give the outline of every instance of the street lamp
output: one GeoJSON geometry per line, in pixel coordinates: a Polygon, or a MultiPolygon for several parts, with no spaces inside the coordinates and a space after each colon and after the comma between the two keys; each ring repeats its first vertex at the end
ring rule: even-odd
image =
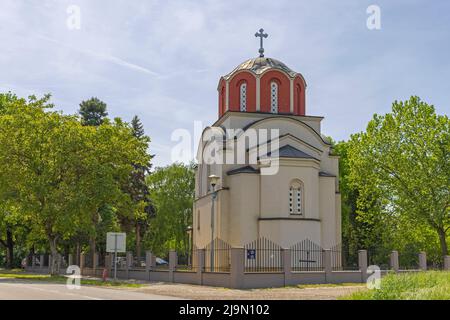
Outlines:
{"type": "Polygon", "coordinates": [[[214,242],[215,214],[214,209],[215,205],[215,201],[217,197],[217,192],[215,188],[217,184],[220,179],[221,178],[215,175],[209,175],[208,179],[212,187],[212,195],[211,216],[211,241],[210,264],[211,272],[215,271],[214,270],[214,242]]]}
{"type": "Polygon", "coordinates": [[[193,243],[192,238],[193,232],[193,228],[192,226],[188,226],[186,230],[188,238],[188,266],[192,265],[191,264],[191,257],[193,252],[193,248],[192,243],[193,243]]]}

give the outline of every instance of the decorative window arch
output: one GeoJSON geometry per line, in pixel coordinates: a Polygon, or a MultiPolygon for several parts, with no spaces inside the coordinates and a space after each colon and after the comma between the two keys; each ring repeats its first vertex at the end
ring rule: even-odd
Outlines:
{"type": "Polygon", "coordinates": [[[278,83],[275,81],[271,81],[270,85],[271,89],[271,113],[278,113],[278,83]]]}
{"type": "Polygon", "coordinates": [[[247,104],[246,105],[247,99],[247,84],[248,83],[244,82],[240,84],[240,111],[245,113],[247,104]]]}
{"type": "Polygon", "coordinates": [[[289,189],[289,214],[296,215],[304,215],[303,205],[304,201],[303,202],[304,192],[303,183],[299,180],[295,180],[291,182],[289,189]]]}

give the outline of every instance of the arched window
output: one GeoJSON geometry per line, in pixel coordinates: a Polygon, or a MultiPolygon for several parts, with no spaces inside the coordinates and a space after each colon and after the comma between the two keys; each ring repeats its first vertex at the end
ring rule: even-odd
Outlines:
{"type": "Polygon", "coordinates": [[[289,190],[289,213],[292,214],[299,215],[303,215],[303,186],[301,182],[297,180],[291,183],[289,190]]]}
{"type": "Polygon", "coordinates": [[[247,89],[247,85],[245,82],[240,85],[240,110],[241,112],[245,112],[246,110],[246,101],[247,89]]]}
{"type": "Polygon", "coordinates": [[[274,81],[272,81],[271,84],[271,113],[277,113],[278,111],[278,84],[274,81]]]}

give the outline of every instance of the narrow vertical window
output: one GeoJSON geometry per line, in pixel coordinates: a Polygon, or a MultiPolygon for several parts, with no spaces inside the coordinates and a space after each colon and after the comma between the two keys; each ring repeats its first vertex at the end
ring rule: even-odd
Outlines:
{"type": "Polygon", "coordinates": [[[241,112],[245,112],[246,110],[246,101],[247,87],[246,83],[242,83],[240,87],[240,110],[241,112]]]}
{"type": "Polygon", "coordinates": [[[303,204],[302,183],[299,181],[294,181],[291,185],[289,189],[289,214],[302,215],[303,215],[303,204]]]}
{"type": "Polygon", "coordinates": [[[289,196],[289,213],[292,214],[293,214],[293,209],[294,211],[293,204],[293,187],[290,187],[289,196]]]}
{"type": "Polygon", "coordinates": [[[276,82],[271,82],[271,113],[277,113],[278,111],[278,86],[276,82]]]}
{"type": "Polygon", "coordinates": [[[300,188],[296,190],[296,207],[295,205],[296,214],[302,214],[302,209],[301,211],[302,205],[301,196],[302,196],[301,192],[301,188],[300,188]]]}
{"type": "Polygon", "coordinates": [[[197,213],[197,229],[200,230],[200,210],[198,210],[197,213]]]}

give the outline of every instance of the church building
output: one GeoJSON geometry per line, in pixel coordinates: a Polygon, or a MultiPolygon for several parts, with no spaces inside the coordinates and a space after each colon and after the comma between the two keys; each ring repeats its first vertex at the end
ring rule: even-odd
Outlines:
{"type": "MultiPolygon", "coordinates": [[[[257,239],[266,238],[286,249],[306,239],[324,248],[329,248],[341,242],[341,199],[339,191],[338,156],[334,155],[330,143],[321,133],[321,123],[324,117],[307,114],[306,95],[307,84],[304,77],[278,60],[264,56],[263,39],[268,35],[261,29],[255,36],[260,37],[261,45],[259,57],[250,59],[240,64],[228,74],[220,78],[218,85],[218,120],[207,129],[221,133],[222,148],[215,151],[224,157],[236,147],[236,143],[250,131],[258,132],[265,129],[269,132],[274,129],[278,130],[277,147],[276,152],[252,154],[263,142],[246,144],[243,164],[239,162],[208,163],[203,160],[211,142],[203,138],[198,147],[199,162],[196,173],[195,201],[193,211],[193,245],[202,249],[214,239],[219,239],[234,247],[242,247],[257,239]],[[277,165],[276,174],[263,174],[268,163],[277,165]],[[233,128],[238,134],[232,137],[226,133],[233,128]],[[258,161],[251,162],[252,157],[258,161]]],[[[264,144],[272,143],[270,138],[264,144]]]]}

